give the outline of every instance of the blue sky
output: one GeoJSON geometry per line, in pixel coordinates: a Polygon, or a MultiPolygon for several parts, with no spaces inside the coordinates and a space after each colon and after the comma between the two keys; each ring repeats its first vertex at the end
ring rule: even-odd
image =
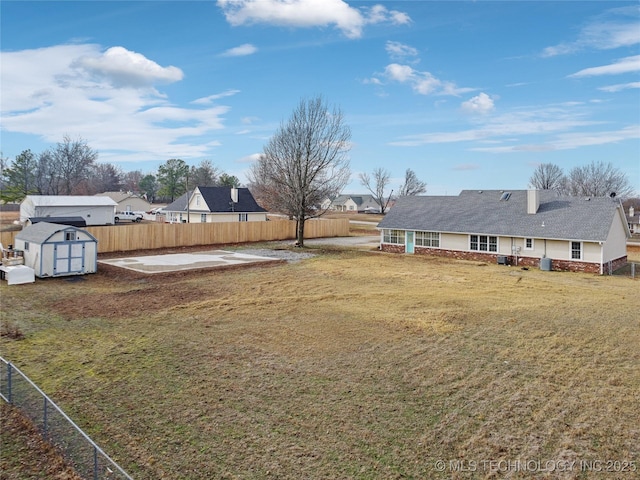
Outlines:
{"type": "Polygon", "coordinates": [[[414,170],[432,195],[455,195],[462,189],[524,189],[537,164],[551,162],[566,170],[595,161],[610,162],[625,173],[640,194],[640,6],[639,2],[593,1],[446,1],[239,0],[181,1],[1,1],[1,151],[11,160],[24,149],[40,152],[67,136],[85,139],[99,154],[99,161],[112,163],[124,169],[153,173],[169,158],[181,158],[193,166],[206,159],[245,182],[245,173],[281,122],[286,121],[301,99],[322,95],[329,104],[340,107],[352,132],[351,164],[352,178],[344,193],[365,193],[357,175],[382,166],[392,173],[392,188],[397,191],[407,167],[414,170]]]}

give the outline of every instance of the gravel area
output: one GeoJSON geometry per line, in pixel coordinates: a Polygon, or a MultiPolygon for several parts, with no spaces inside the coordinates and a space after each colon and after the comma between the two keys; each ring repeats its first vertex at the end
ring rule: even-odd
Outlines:
{"type": "Polygon", "coordinates": [[[248,254],[271,258],[276,258],[285,260],[291,263],[295,263],[304,259],[311,258],[316,255],[312,253],[302,252],[298,252],[282,249],[245,249],[243,248],[236,251],[248,254]]]}

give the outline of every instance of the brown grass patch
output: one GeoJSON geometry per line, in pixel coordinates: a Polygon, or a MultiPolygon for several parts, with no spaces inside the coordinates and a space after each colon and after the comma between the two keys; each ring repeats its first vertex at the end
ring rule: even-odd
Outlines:
{"type": "Polygon", "coordinates": [[[53,279],[18,287],[0,286],[4,304],[1,319],[14,322],[26,335],[21,342],[2,341],[2,350],[136,479],[183,478],[495,478],[614,478],[607,472],[531,473],[478,471],[466,474],[450,470],[448,461],[565,460],[639,461],[640,324],[634,302],[638,282],[625,278],[539,271],[426,257],[318,250],[319,256],[299,263],[221,272],[208,271],[173,277],[117,277],[105,271],[75,282],[53,279]],[[445,472],[436,471],[436,460],[447,461],[445,472]]]}

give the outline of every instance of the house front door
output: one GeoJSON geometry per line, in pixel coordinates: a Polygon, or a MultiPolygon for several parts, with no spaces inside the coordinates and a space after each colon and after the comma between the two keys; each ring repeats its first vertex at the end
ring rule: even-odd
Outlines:
{"type": "Polygon", "coordinates": [[[410,231],[406,231],[406,242],[405,249],[406,253],[413,254],[414,252],[414,232],[410,231]]]}

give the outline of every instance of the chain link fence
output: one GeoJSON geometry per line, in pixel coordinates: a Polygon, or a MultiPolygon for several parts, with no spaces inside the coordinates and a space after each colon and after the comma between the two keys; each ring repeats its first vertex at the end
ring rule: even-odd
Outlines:
{"type": "Polygon", "coordinates": [[[30,419],[41,432],[47,441],[59,448],[62,452],[65,458],[80,476],[88,480],[133,480],[130,476],[105,453],[43,392],[24,374],[11,363],[0,357],[0,398],[20,409],[23,414],[30,419]]]}

